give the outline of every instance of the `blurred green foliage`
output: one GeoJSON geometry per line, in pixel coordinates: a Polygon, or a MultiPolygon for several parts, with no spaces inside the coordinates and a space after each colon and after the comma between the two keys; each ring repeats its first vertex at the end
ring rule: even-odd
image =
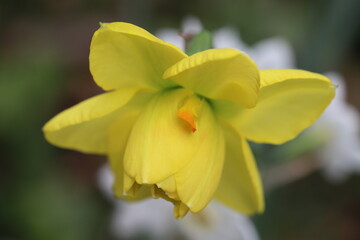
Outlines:
{"type": "Polygon", "coordinates": [[[186,53],[189,55],[192,55],[198,52],[199,52],[212,48],[212,37],[210,32],[206,30],[204,30],[192,38],[187,47],[186,53]]]}
{"type": "Polygon", "coordinates": [[[1,114],[0,125],[1,159],[2,157],[0,200],[0,237],[12,236],[18,239],[42,239],[67,240],[92,239],[94,233],[99,231],[106,221],[102,220],[104,208],[97,199],[96,193],[88,190],[80,185],[74,185],[75,178],[65,169],[60,160],[61,155],[45,141],[41,131],[42,126],[49,116],[54,113],[54,107],[61,96],[66,82],[61,63],[57,59],[55,52],[50,49],[22,49],[6,59],[1,59],[0,66],[0,87],[2,91],[0,104],[1,114]],[[96,229],[96,231],[89,231],[89,229],[96,229]]]}

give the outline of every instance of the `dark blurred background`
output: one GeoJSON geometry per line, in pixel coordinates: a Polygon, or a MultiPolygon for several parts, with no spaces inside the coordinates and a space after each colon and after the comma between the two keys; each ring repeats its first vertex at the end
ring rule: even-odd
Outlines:
{"type": "MultiPolygon", "coordinates": [[[[360,109],[360,1],[356,0],[193,0],[172,1],[160,0],[61,0],[0,0],[0,154],[1,158],[0,179],[0,240],[80,240],[115,239],[108,230],[112,206],[99,191],[96,178],[97,170],[106,161],[104,157],[87,155],[55,148],[44,140],[41,130],[44,123],[60,111],[88,97],[100,93],[101,89],[94,84],[88,68],[89,45],[93,34],[99,27],[99,22],[127,21],[153,32],[162,27],[179,28],[182,19],[189,14],[199,17],[206,29],[215,30],[224,26],[232,26],[239,30],[244,41],[251,45],[262,39],[273,36],[281,36],[287,39],[295,49],[298,67],[318,72],[337,71],[343,75],[348,86],[348,101],[360,109]]],[[[319,171],[315,171],[308,176],[273,190],[266,195],[267,208],[264,214],[253,218],[262,240],[314,239],[339,240],[360,240],[360,176],[352,176],[342,184],[334,184],[327,182],[319,171]]]]}

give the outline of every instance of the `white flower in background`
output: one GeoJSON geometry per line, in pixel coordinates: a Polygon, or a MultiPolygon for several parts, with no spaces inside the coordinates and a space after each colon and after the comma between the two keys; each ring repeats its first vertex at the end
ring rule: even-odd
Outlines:
{"type": "Polygon", "coordinates": [[[348,175],[355,172],[360,173],[360,116],[357,110],[346,102],[346,84],[340,75],[336,73],[330,73],[326,75],[331,79],[334,84],[338,86],[335,97],[330,105],[319,119],[309,130],[317,134],[324,134],[325,139],[324,144],[318,151],[319,158],[322,160],[325,174],[331,181],[337,182],[345,180],[348,175]]]}
{"type": "MultiPolygon", "coordinates": [[[[255,45],[251,47],[242,41],[239,33],[236,29],[229,27],[225,27],[213,32],[213,44],[214,48],[233,48],[241,50],[250,56],[257,64],[260,69],[289,69],[295,67],[295,58],[293,50],[290,44],[284,39],[280,37],[275,37],[266,39],[259,42],[255,45]]],[[[182,21],[181,31],[171,28],[164,28],[157,31],[156,35],[163,40],[173,44],[184,50],[185,44],[184,39],[180,34],[189,35],[194,35],[202,31],[203,27],[201,22],[197,17],[189,16],[182,21]]]]}
{"type": "Polygon", "coordinates": [[[295,59],[294,52],[291,46],[284,38],[278,37],[274,37],[270,38],[260,41],[253,46],[249,46],[245,43],[242,40],[239,33],[236,29],[229,27],[225,27],[218,30],[213,33],[213,44],[215,48],[235,48],[240,50],[248,54],[256,63],[259,69],[290,69],[295,67],[295,59]]]}
{"type": "Polygon", "coordinates": [[[184,51],[185,51],[185,46],[184,35],[195,35],[202,31],[203,27],[201,21],[197,18],[193,16],[189,16],[183,19],[181,26],[181,30],[173,28],[163,28],[158,30],[155,34],[156,36],[165,41],[171,43],[175,45],[184,51]]]}
{"type": "Polygon", "coordinates": [[[198,214],[190,214],[184,218],[184,221],[178,221],[181,231],[189,240],[217,240],[221,239],[228,240],[258,240],[259,238],[256,230],[253,224],[249,218],[234,211],[215,201],[212,201],[203,211],[198,214]]]}
{"type": "Polygon", "coordinates": [[[120,238],[127,238],[136,236],[140,233],[145,233],[156,239],[178,239],[182,236],[189,240],[216,240],[220,239],[233,240],[259,240],[257,233],[250,219],[214,201],[209,204],[206,209],[197,214],[189,214],[181,220],[177,220],[173,218],[173,214],[172,205],[164,200],[156,199],[149,199],[137,202],[131,203],[119,200],[113,199],[111,188],[113,180],[113,176],[109,168],[107,164],[99,170],[98,180],[101,189],[114,203],[114,209],[111,222],[110,231],[116,236],[120,238]]]}

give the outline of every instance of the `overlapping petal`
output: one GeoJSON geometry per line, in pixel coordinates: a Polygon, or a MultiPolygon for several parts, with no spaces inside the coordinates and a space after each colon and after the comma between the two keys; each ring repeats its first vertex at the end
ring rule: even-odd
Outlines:
{"type": "Polygon", "coordinates": [[[133,178],[140,184],[153,184],[161,181],[173,174],[189,162],[195,150],[195,146],[198,139],[193,136],[192,132],[187,130],[181,119],[177,118],[177,113],[178,107],[185,98],[190,94],[188,90],[180,89],[179,90],[167,91],[156,95],[148,105],[143,110],[132,129],[125,154],[124,165],[126,173],[133,178]]]}
{"type": "Polygon", "coordinates": [[[262,212],[264,208],[263,190],[260,178],[256,164],[250,148],[245,139],[239,135],[235,129],[225,122],[222,123],[222,124],[226,142],[226,151],[223,172],[219,186],[215,195],[215,199],[219,200],[224,204],[244,214],[252,214],[262,212]]]}
{"type": "Polygon", "coordinates": [[[102,23],[100,29],[96,31],[93,37],[90,50],[90,69],[96,83],[104,89],[108,90],[131,87],[152,88],[161,88],[173,86],[173,83],[162,79],[162,74],[166,69],[186,56],[182,51],[172,44],[163,41],[157,38],[145,30],[129,23],[118,22],[114,23],[102,23]]]}
{"type": "MultiPolygon", "coordinates": [[[[189,97],[194,96],[191,91],[183,89],[178,89],[164,92],[155,96],[142,112],[135,124],[130,135],[125,155],[124,163],[125,171],[139,183],[146,184],[152,184],[161,182],[181,169],[191,161],[194,155],[198,150],[198,146],[206,133],[208,124],[204,121],[205,127],[193,133],[186,122],[182,119],[178,117],[177,112],[183,102],[189,97]]],[[[203,118],[201,114],[198,122],[203,118]]]]}
{"type": "Polygon", "coordinates": [[[130,196],[124,195],[123,184],[124,186],[124,173],[123,162],[124,154],[130,132],[141,110],[134,108],[125,112],[117,119],[112,123],[108,130],[108,143],[107,148],[108,156],[112,172],[113,172],[115,177],[113,185],[113,190],[116,197],[125,199],[130,201],[139,200],[150,196],[150,190],[148,187],[144,187],[140,188],[134,196],[130,196]]]}
{"type": "Polygon", "coordinates": [[[175,175],[175,179],[177,187],[177,193],[182,202],[188,206],[192,212],[199,212],[209,203],[218,187],[222,173],[223,166],[225,155],[225,142],[223,133],[221,128],[214,116],[212,111],[209,106],[205,105],[202,113],[202,117],[198,123],[198,129],[200,137],[196,151],[192,157],[191,161],[183,168],[178,171],[175,175]]]}
{"type": "Polygon", "coordinates": [[[233,114],[229,118],[231,122],[244,137],[253,141],[262,143],[281,144],[295,137],[303,130],[314,122],[321,114],[332,100],[335,94],[335,88],[325,76],[318,74],[300,70],[260,70],[261,86],[259,96],[259,100],[255,108],[249,109],[237,109],[236,115],[233,107],[231,110],[233,114]]]}
{"type": "MultiPolygon", "coordinates": [[[[220,178],[224,156],[224,141],[221,130],[217,123],[210,106],[203,100],[193,95],[190,91],[183,89],[178,89],[165,92],[153,99],[143,111],[137,120],[131,132],[125,154],[124,163],[125,172],[138,184],[157,184],[157,187],[166,192],[167,196],[175,201],[180,201],[186,205],[192,212],[197,212],[204,208],[213,195],[216,189],[220,178]],[[189,97],[198,98],[203,104],[196,120],[197,129],[194,133],[186,121],[178,117],[177,112],[180,107],[189,97]]],[[[130,182],[125,184],[129,190],[133,184],[130,182]]],[[[159,197],[161,192],[157,190],[159,197]]]]}
{"type": "Polygon", "coordinates": [[[255,64],[246,54],[234,49],[210,49],[183,59],[174,65],[167,69],[163,76],[166,79],[170,79],[182,86],[208,98],[215,99],[225,99],[239,104],[246,107],[254,107],[257,101],[259,86],[259,75],[258,70],[255,64]]]}
{"type": "Polygon", "coordinates": [[[141,92],[137,89],[122,89],[116,91],[102,94],[89,99],[82,102],[62,112],[46,123],[43,129],[46,139],[51,143],[59,147],[72,149],[88,153],[107,154],[107,133],[109,125],[124,111],[134,105],[140,105],[149,98],[149,93],[141,92]]]}

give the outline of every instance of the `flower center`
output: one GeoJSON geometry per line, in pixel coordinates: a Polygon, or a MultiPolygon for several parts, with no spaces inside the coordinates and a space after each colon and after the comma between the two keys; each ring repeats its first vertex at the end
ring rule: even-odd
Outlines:
{"type": "Polygon", "coordinates": [[[186,122],[193,132],[197,131],[196,123],[197,119],[199,116],[202,108],[203,102],[201,99],[194,95],[192,95],[185,98],[180,105],[178,110],[177,113],[178,117],[186,122]]]}

